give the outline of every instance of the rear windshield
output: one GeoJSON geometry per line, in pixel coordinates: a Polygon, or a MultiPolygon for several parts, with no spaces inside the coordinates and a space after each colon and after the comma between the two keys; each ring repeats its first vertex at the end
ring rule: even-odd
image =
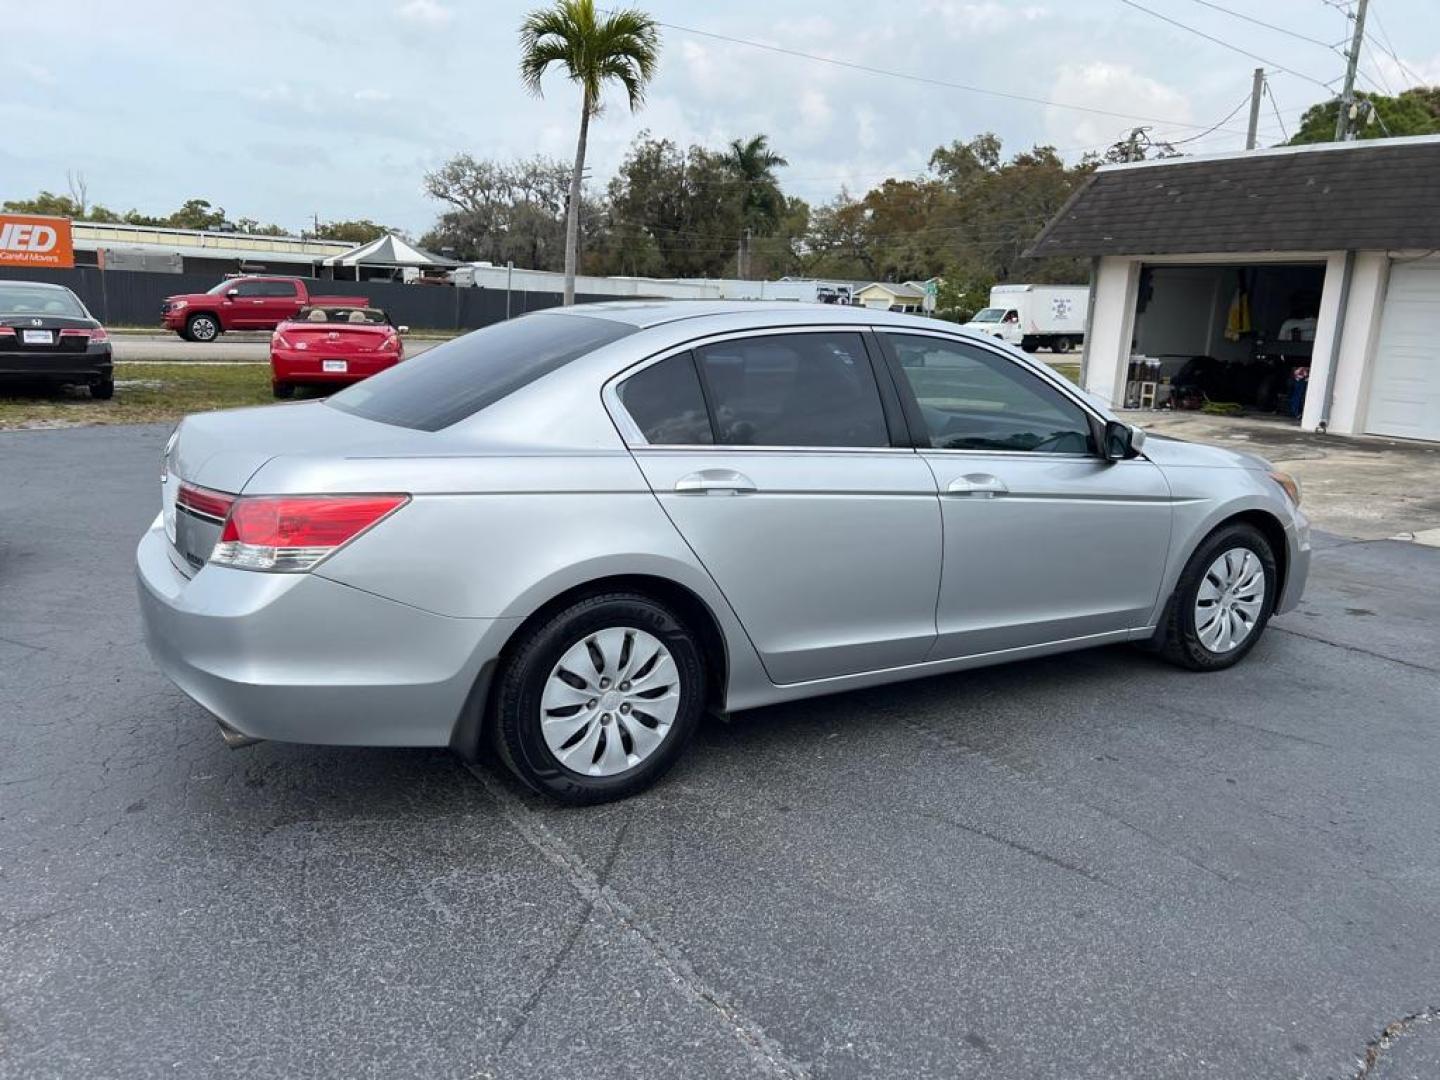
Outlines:
{"type": "Polygon", "coordinates": [[[445,343],[336,394],[327,400],[332,406],[369,420],[433,432],[465,419],[537,379],[586,354],[635,332],[635,327],[600,318],[537,314],[502,322],[445,343]]]}
{"type": "Polygon", "coordinates": [[[75,296],[68,289],[29,285],[11,282],[0,283],[0,315],[28,314],[33,315],[51,315],[84,318],[89,315],[75,296]]]}

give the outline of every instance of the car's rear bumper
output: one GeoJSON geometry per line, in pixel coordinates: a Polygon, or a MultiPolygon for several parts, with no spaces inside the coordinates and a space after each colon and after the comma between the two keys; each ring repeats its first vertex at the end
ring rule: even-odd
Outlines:
{"type": "Polygon", "coordinates": [[[357,382],[394,366],[401,359],[393,354],[349,356],[322,356],[290,350],[272,350],[271,360],[272,380],[276,382],[327,384],[345,384],[357,382]],[[347,364],[344,372],[324,371],[324,360],[342,360],[347,364]]]}
{"type": "Polygon", "coordinates": [[[82,381],[87,382],[100,381],[113,377],[112,353],[107,344],[98,347],[92,346],[84,352],[69,352],[30,350],[0,350],[0,378],[32,380],[82,381]]]}
{"type": "Polygon", "coordinates": [[[139,597],[147,644],[158,667],[186,693],[235,732],[257,739],[337,745],[447,746],[481,670],[496,657],[517,620],[463,619],[437,615],[311,574],[267,574],[208,565],[188,579],[172,560],[171,547],[158,518],[136,549],[139,597]]]}

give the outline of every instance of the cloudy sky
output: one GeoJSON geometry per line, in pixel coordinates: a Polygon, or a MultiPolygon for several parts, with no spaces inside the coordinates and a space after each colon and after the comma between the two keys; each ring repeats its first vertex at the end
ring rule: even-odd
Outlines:
{"type": "MultiPolygon", "coordinates": [[[[0,0],[9,60],[0,90],[0,199],[65,188],[67,170],[84,172],[92,198],[116,209],[167,212],[189,196],[205,196],[231,213],[300,228],[311,218],[372,218],[419,234],[439,210],[421,192],[421,174],[457,151],[502,158],[537,153],[571,158],[578,110],[577,92],[558,75],[547,79],[543,100],[526,95],[516,77],[515,29],[532,3],[495,0],[0,0]]],[[[1206,134],[1248,96],[1252,70],[1260,62],[1119,0],[911,0],[907,3],[780,0],[644,0],[643,7],[665,25],[660,72],[643,111],[633,117],[617,97],[592,131],[591,174],[603,184],[638,131],[714,145],[762,131],[791,163],[782,174],[787,189],[814,201],[922,169],[934,146],[993,129],[1010,151],[1043,141],[1073,159],[1142,123],[1198,152],[1242,147],[1245,110],[1206,134]],[[809,60],[774,49],[799,51],[919,78],[907,79],[809,60]]],[[[1344,66],[1328,47],[1348,33],[1342,0],[1136,0],[1148,9],[1261,58],[1275,74],[1260,128],[1263,141],[1277,142],[1344,66]],[[1291,34],[1243,22],[1216,7],[1253,14],[1291,34]]],[[[1371,0],[1371,31],[1361,69],[1373,83],[1397,90],[1420,79],[1440,83],[1440,27],[1432,0],[1371,0]]]]}

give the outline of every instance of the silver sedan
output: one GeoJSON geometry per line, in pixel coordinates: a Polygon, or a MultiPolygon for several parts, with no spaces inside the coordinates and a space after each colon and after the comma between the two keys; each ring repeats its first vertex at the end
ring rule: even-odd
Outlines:
{"type": "Polygon", "coordinates": [[[450,746],[466,756],[493,752],[534,789],[574,804],[622,797],[650,785],[674,763],[702,716],[1108,643],[1136,642],[1198,672],[1225,669],[1250,652],[1272,616],[1298,603],[1311,552],[1294,480],[1253,456],[1143,435],[1016,350],[933,321],[853,308],[777,304],[631,302],[537,313],[475,332],[322,401],[189,416],[167,443],[162,470],[162,511],[137,548],[139,591],[150,650],[162,670],[214,716],[232,745],[263,739],[345,745],[450,746]]]}

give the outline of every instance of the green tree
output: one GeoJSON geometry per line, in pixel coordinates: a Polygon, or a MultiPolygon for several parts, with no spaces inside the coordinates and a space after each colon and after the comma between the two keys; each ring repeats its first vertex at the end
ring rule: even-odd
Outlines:
{"type": "Polygon", "coordinates": [[[302,234],[308,238],[343,241],[358,245],[371,242],[394,231],[388,227],[366,219],[322,222],[313,230],[302,234]]]}
{"type": "Polygon", "coordinates": [[[120,222],[121,216],[99,204],[85,206],[71,197],[42,190],[37,196],[27,199],[9,200],[0,205],[6,212],[61,217],[77,220],[107,223],[120,222]]]}
{"type": "MultiPolygon", "coordinates": [[[[1357,103],[1363,111],[1373,109],[1374,120],[1366,120],[1362,110],[1356,138],[1369,139],[1434,134],[1440,133],[1440,87],[1422,87],[1409,88],[1394,97],[1357,91],[1355,95],[1357,103]]],[[[1333,141],[1340,103],[1337,98],[1313,105],[1302,116],[1299,129],[1286,145],[1302,145],[1333,141]]]]}
{"type": "Polygon", "coordinates": [[[593,0],[559,0],[550,8],[532,11],[520,25],[521,80],[532,93],[541,96],[543,75],[553,65],[559,65],[582,90],[581,114],[566,224],[564,304],[574,303],[574,281],[577,265],[582,181],[590,119],[600,113],[604,85],[612,80],[623,86],[631,111],[639,110],[658,63],[659,39],[657,24],[647,15],[636,10],[621,10],[599,17],[593,0]]]}
{"type": "Polygon", "coordinates": [[[725,153],[725,162],[738,181],[740,213],[742,226],[738,259],[737,276],[747,279],[750,275],[750,251],[752,234],[766,236],[775,232],[785,208],[785,199],[774,174],[774,169],[788,165],[787,159],[768,148],[768,135],[758,134],[748,139],[733,139],[725,153]]]}
{"type": "Polygon", "coordinates": [[[636,138],[608,189],[607,230],[593,263],[598,272],[650,276],[718,276],[724,274],[735,254],[740,231],[740,205],[734,197],[734,178],[724,156],[696,145],[683,149],[669,139],[656,139],[644,131],[636,138]]]}

